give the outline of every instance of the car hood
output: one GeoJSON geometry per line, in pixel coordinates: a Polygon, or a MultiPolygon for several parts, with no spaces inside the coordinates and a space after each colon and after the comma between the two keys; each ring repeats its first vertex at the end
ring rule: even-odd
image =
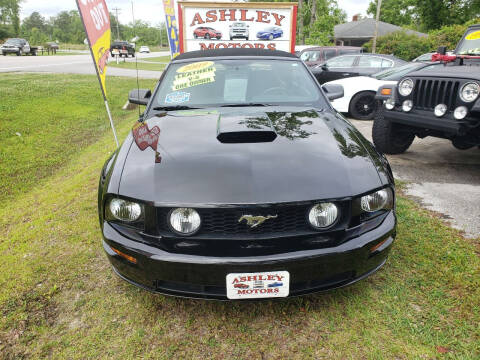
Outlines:
{"type": "Polygon", "coordinates": [[[332,84],[336,84],[344,86],[345,93],[355,93],[359,91],[377,91],[380,86],[387,85],[393,85],[397,84],[397,81],[380,80],[373,77],[363,76],[359,76],[355,77],[345,78],[328,82],[323,85],[332,84]]]}
{"type": "Polygon", "coordinates": [[[444,78],[455,78],[480,79],[480,77],[478,74],[480,63],[473,63],[469,65],[459,66],[450,66],[448,65],[438,70],[420,71],[413,72],[405,76],[404,78],[409,77],[421,77],[444,78]]]}
{"type": "Polygon", "coordinates": [[[293,112],[271,107],[272,111],[261,111],[243,108],[226,112],[210,111],[179,111],[148,119],[144,124],[152,134],[158,134],[157,154],[146,142],[138,146],[132,134],[124,146],[131,146],[124,165],[119,187],[119,194],[141,200],[152,201],[158,205],[245,204],[288,202],[340,198],[362,194],[382,185],[381,178],[371,156],[378,156],[358,131],[339,115],[309,109],[293,112]],[[219,139],[223,133],[234,135],[222,143],[219,139]],[[258,133],[270,135],[263,138],[258,133]]]}

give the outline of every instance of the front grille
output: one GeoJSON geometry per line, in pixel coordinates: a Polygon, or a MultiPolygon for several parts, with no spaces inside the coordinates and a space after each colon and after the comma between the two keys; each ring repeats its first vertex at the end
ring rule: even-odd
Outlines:
{"type": "MultiPolygon", "coordinates": [[[[307,222],[307,216],[311,205],[307,204],[305,205],[294,205],[272,206],[222,208],[205,208],[197,209],[202,219],[202,224],[198,235],[210,234],[219,235],[238,235],[301,232],[312,230],[307,222]],[[246,219],[239,223],[239,219],[244,215],[261,216],[276,216],[276,218],[271,218],[254,228],[248,226],[246,219]]],[[[172,209],[164,208],[157,208],[158,219],[160,230],[169,231],[167,223],[168,212],[172,209]]]]}
{"type": "Polygon", "coordinates": [[[415,79],[415,85],[413,99],[416,108],[427,110],[434,109],[436,105],[441,104],[447,105],[448,109],[452,111],[455,109],[456,102],[461,81],[448,79],[415,79]]]}

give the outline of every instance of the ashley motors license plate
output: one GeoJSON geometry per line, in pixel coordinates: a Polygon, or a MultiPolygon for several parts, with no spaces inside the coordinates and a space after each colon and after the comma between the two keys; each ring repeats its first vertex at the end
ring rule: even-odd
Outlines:
{"type": "Polygon", "coordinates": [[[277,271],[275,272],[247,273],[232,273],[227,275],[226,279],[227,297],[230,299],[247,299],[266,298],[287,297],[289,293],[290,274],[286,271],[277,271]]]}

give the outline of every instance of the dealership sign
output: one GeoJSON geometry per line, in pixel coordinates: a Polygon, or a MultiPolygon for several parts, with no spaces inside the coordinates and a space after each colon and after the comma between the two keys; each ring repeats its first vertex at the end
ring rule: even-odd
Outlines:
{"type": "Polygon", "coordinates": [[[178,2],[179,24],[180,52],[200,50],[230,48],[261,48],[294,52],[296,29],[297,3],[253,3],[249,2],[241,3],[201,2],[178,2]]]}

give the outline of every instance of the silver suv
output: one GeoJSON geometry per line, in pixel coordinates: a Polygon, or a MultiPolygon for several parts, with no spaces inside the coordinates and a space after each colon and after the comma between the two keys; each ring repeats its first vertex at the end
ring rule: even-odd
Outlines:
{"type": "Polygon", "coordinates": [[[246,40],[250,39],[249,38],[249,26],[247,25],[243,22],[236,22],[231,25],[230,26],[229,37],[230,35],[230,40],[233,40],[235,38],[243,38],[246,40]]]}

